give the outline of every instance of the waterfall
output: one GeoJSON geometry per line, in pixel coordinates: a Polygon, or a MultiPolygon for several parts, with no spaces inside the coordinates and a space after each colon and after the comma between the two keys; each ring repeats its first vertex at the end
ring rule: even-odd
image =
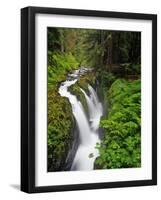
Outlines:
{"type": "Polygon", "coordinates": [[[71,104],[72,108],[73,114],[75,118],[79,129],[80,135],[79,134],[80,139],[80,143],[83,145],[88,144],[90,141],[90,129],[86,115],[82,105],[80,101],[77,100],[76,96],[72,95],[68,90],[68,87],[74,84],[77,80],[76,79],[71,81],[66,81],[60,86],[59,91],[60,95],[68,98],[71,104]]]}
{"type": "Polygon", "coordinates": [[[91,128],[95,131],[98,129],[99,125],[100,118],[103,114],[103,110],[101,102],[99,102],[98,97],[95,91],[92,87],[93,86],[88,85],[89,93],[90,96],[89,97],[83,89],[81,89],[81,90],[85,96],[87,102],[89,113],[90,118],[89,120],[91,124],[91,128]]]}
{"type": "Polygon", "coordinates": [[[102,114],[102,106],[98,99],[98,97],[94,89],[89,84],[88,87],[90,96],[89,97],[83,89],[81,89],[81,90],[85,96],[87,102],[89,113],[90,119],[87,119],[87,116],[81,103],[77,98],[76,96],[72,94],[68,91],[68,87],[76,83],[78,74],[76,71],[73,75],[69,75],[75,80],[68,80],[62,83],[59,89],[59,92],[61,96],[66,97],[68,98],[70,103],[72,107],[72,111],[77,123],[79,131],[79,136],[80,142],[74,159],[72,165],[71,170],[92,170],[94,167],[94,161],[99,155],[99,151],[95,148],[97,143],[101,142],[100,141],[98,134],[98,129],[100,118],[102,114]]]}

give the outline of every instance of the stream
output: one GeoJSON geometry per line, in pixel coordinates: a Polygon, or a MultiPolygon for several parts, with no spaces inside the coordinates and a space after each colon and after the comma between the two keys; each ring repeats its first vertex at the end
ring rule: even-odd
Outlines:
{"type": "Polygon", "coordinates": [[[99,156],[99,152],[98,151],[95,147],[96,147],[96,143],[100,143],[100,140],[98,131],[100,119],[103,114],[102,105],[98,98],[97,94],[93,87],[89,84],[88,87],[89,93],[88,94],[81,88],[80,88],[85,97],[85,98],[87,102],[89,114],[88,115],[86,114],[82,104],[77,98],[77,97],[69,92],[68,89],[71,85],[75,84],[80,76],[88,71],[88,69],[84,68],[80,68],[79,70],[75,70],[72,74],[69,74],[67,80],[60,85],[59,92],[61,96],[66,97],[68,98],[70,103],[72,107],[72,111],[76,121],[78,127],[79,133],[79,144],[72,164],[71,171],[73,171],[80,170],[78,171],[87,170],[93,170],[94,168],[94,163],[95,159],[99,156]]]}

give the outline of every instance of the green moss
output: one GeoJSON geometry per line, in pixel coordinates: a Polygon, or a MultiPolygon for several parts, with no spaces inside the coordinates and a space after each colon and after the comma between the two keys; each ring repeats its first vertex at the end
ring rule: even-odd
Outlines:
{"type": "Polygon", "coordinates": [[[64,53],[54,53],[48,52],[48,88],[50,88],[56,85],[59,85],[61,82],[66,80],[66,74],[71,71],[78,68],[78,63],[74,57],[73,57],[71,53],[66,54],[64,53]]]}
{"type": "Polygon", "coordinates": [[[70,86],[69,90],[72,94],[76,95],[77,99],[81,102],[87,114],[88,111],[88,108],[86,100],[84,95],[80,89],[81,88],[77,85],[79,84],[75,84],[71,86],[70,86]]]}
{"type": "Polygon", "coordinates": [[[96,80],[96,74],[93,70],[93,72],[88,72],[85,74],[79,77],[78,81],[77,82],[78,86],[83,89],[87,92],[88,92],[88,84],[93,85],[95,84],[96,80]]]}
{"type": "Polygon", "coordinates": [[[48,166],[48,170],[59,170],[64,159],[67,155],[67,153],[71,147],[72,142],[73,140],[73,136],[71,133],[71,131],[74,125],[74,120],[70,104],[67,99],[62,97],[58,94],[57,90],[51,89],[49,89],[48,92],[48,162],[49,160],[48,166]]]}
{"type": "Polygon", "coordinates": [[[78,99],[82,104],[86,112],[87,114],[88,112],[88,107],[87,102],[83,93],[80,88],[81,88],[88,93],[88,84],[94,85],[96,80],[96,77],[94,72],[89,72],[91,73],[87,73],[79,77],[78,81],[73,85],[69,87],[69,91],[73,94],[77,96],[78,99]]]}
{"type": "Polygon", "coordinates": [[[62,170],[66,160],[68,153],[72,146],[73,138],[72,130],[74,126],[74,120],[70,103],[69,103],[68,99],[59,95],[58,91],[60,83],[66,80],[66,76],[68,72],[78,67],[78,63],[75,61],[74,57],[70,54],[50,54],[49,52],[48,59],[48,141],[47,139],[48,145],[48,171],[58,171],[62,170]]]}

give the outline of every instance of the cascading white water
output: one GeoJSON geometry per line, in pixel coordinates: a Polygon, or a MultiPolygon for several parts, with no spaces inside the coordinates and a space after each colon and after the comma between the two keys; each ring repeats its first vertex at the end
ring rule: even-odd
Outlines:
{"type": "Polygon", "coordinates": [[[85,96],[87,103],[88,106],[90,119],[88,120],[83,107],[80,101],[79,102],[75,95],[73,95],[68,91],[68,87],[76,83],[77,79],[79,75],[79,71],[78,70],[74,72],[76,73],[70,75],[70,77],[74,78],[74,80],[68,80],[62,83],[59,89],[59,91],[60,95],[68,98],[71,104],[72,108],[73,114],[76,120],[78,126],[79,132],[80,143],[77,150],[75,157],[72,164],[71,170],[92,170],[94,167],[94,161],[99,154],[97,149],[95,148],[97,143],[101,142],[100,141],[98,134],[98,129],[100,118],[102,115],[102,106],[98,99],[97,95],[94,89],[89,85],[88,87],[90,95],[90,96],[87,95],[85,91],[81,89],[85,96]]]}
{"type": "Polygon", "coordinates": [[[74,84],[77,80],[77,79],[68,81],[66,81],[60,86],[59,91],[60,95],[68,98],[72,106],[72,108],[73,114],[77,122],[80,134],[80,143],[84,145],[89,143],[90,141],[90,129],[87,118],[84,111],[83,107],[80,101],[77,100],[76,96],[72,95],[68,90],[68,87],[74,84]]]}
{"type": "Polygon", "coordinates": [[[102,105],[100,101],[99,103],[98,97],[95,91],[92,87],[93,86],[88,85],[89,95],[90,95],[89,97],[83,89],[80,90],[84,93],[86,99],[89,111],[89,115],[90,119],[89,120],[91,124],[91,128],[95,131],[97,131],[97,130],[99,126],[100,117],[102,116],[103,112],[102,105]]]}

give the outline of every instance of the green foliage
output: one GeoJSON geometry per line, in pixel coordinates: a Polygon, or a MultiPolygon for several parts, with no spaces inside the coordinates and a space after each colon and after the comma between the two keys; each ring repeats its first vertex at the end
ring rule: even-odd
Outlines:
{"type": "Polygon", "coordinates": [[[126,74],[139,75],[140,75],[141,71],[141,67],[140,64],[130,63],[126,63],[119,65],[125,70],[126,74]]]}
{"type": "Polygon", "coordinates": [[[132,74],[134,72],[136,74],[140,74],[141,72],[141,68],[140,64],[132,64],[131,67],[132,74]]]}
{"type": "Polygon", "coordinates": [[[95,72],[80,77],[76,84],[71,86],[70,91],[77,96],[82,103],[85,109],[87,109],[87,104],[84,96],[80,89],[81,86],[87,93],[88,89],[87,87],[88,83],[95,84],[97,79],[99,81],[100,93],[104,94],[105,100],[109,99],[110,113],[109,111],[108,118],[102,119],[100,125],[105,131],[105,137],[100,145],[96,145],[100,152],[100,157],[98,157],[95,163],[97,168],[107,168],[130,167],[140,166],[140,111],[141,113],[140,106],[141,102],[140,95],[140,81],[130,82],[119,80],[115,81],[116,77],[114,77],[112,73],[112,64],[119,65],[122,63],[123,75],[140,75],[140,43],[141,35],[139,32],[113,31],[101,30],[81,29],[59,28],[51,28],[49,27],[47,32],[48,40],[48,170],[53,171],[62,170],[65,161],[73,140],[72,130],[74,122],[70,104],[67,99],[60,96],[58,92],[58,89],[61,82],[66,80],[66,74],[82,65],[93,67],[95,68],[95,72]]]}
{"type": "Polygon", "coordinates": [[[50,89],[49,87],[48,92],[48,162],[49,160],[48,167],[48,171],[53,170],[55,171],[60,169],[61,167],[62,162],[64,162],[64,158],[65,158],[67,153],[70,148],[73,137],[71,132],[74,124],[74,119],[72,113],[71,107],[67,99],[60,96],[57,91],[56,89],[50,89]]]}
{"type": "Polygon", "coordinates": [[[59,29],[55,28],[48,27],[47,36],[48,36],[47,40],[48,38],[48,51],[55,51],[60,50],[60,44],[61,46],[60,38],[60,34],[59,29]]]}
{"type": "Polygon", "coordinates": [[[140,167],[141,165],[141,116],[141,91],[140,80],[130,82],[124,81],[126,80],[117,79],[111,86],[108,92],[109,104],[110,107],[108,116],[101,120],[100,125],[105,131],[105,135],[100,145],[97,145],[98,150],[99,148],[100,155],[95,162],[95,168],[100,169],[115,168],[119,168],[140,167]]]}
{"type": "Polygon", "coordinates": [[[107,104],[108,104],[108,100],[107,91],[111,85],[116,79],[116,77],[111,73],[105,71],[99,70],[98,70],[96,74],[96,78],[99,82],[99,87],[98,94],[102,101],[103,102],[107,104]]]}
{"type": "Polygon", "coordinates": [[[106,88],[110,86],[116,79],[116,77],[111,73],[105,71],[99,70],[97,73],[97,77],[101,85],[101,87],[106,88]]]}
{"type": "Polygon", "coordinates": [[[74,119],[72,113],[71,106],[69,102],[66,98],[60,96],[58,92],[58,88],[61,82],[65,80],[68,72],[77,68],[78,64],[72,54],[68,53],[69,54],[61,53],[61,54],[57,52],[53,53],[49,51],[48,54],[48,141],[48,171],[57,171],[62,170],[62,166],[64,166],[67,155],[72,144],[73,138],[72,130],[74,126],[74,119]]]}
{"type": "Polygon", "coordinates": [[[66,79],[66,74],[72,70],[77,69],[78,67],[78,63],[74,57],[71,53],[66,54],[64,53],[56,53],[48,52],[48,85],[49,87],[54,85],[55,84],[59,83],[66,79]]]}

